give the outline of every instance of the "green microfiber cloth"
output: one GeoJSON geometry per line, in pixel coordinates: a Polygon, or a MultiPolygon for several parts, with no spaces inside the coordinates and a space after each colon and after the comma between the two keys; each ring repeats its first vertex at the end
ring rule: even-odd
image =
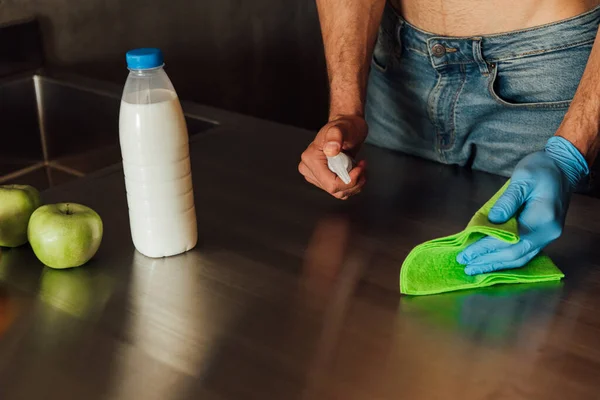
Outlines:
{"type": "Polygon", "coordinates": [[[517,243],[519,239],[517,221],[513,218],[503,224],[494,224],[489,221],[487,216],[492,207],[508,186],[508,181],[471,219],[465,230],[457,234],[429,241],[416,246],[407,257],[402,266],[400,276],[400,290],[402,294],[417,295],[426,295],[452,291],[490,286],[495,284],[544,282],[559,280],[565,276],[555,265],[549,257],[542,254],[538,255],[522,268],[506,270],[473,276],[467,275],[464,271],[465,266],[458,263],[455,257],[466,247],[485,236],[492,236],[510,243],[517,243]]]}

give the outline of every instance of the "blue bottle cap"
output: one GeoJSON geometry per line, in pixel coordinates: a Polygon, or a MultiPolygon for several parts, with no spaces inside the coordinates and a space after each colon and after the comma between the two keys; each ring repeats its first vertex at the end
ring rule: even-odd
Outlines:
{"type": "Polygon", "coordinates": [[[131,50],[126,53],[126,57],[127,65],[129,69],[149,69],[156,68],[162,66],[164,62],[162,53],[160,49],[156,48],[140,48],[131,50]]]}

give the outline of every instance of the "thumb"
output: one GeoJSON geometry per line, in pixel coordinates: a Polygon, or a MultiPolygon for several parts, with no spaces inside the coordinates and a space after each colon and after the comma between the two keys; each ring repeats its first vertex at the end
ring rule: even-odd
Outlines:
{"type": "Polygon", "coordinates": [[[510,218],[514,216],[519,209],[525,202],[529,194],[528,185],[521,183],[513,183],[511,182],[506,190],[496,202],[489,212],[488,217],[490,222],[498,224],[507,222],[510,218]]]}
{"type": "Polygon", "coordinates": [[[342,129],[339,125],[333,125],[328,127],[325,136],[324,141],[323,150],[326,156],[331,157],[335,156],[341,152],[344,136],[342,129]]]}

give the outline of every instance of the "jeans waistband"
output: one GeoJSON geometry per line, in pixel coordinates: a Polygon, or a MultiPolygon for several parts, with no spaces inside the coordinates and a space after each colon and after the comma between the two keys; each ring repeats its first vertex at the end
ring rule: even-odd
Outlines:
{"type": "Polygon", "coordinates": [[[432,65],[436,67],[453,64],[479,63],[483,61],[490,63],[529,56],[594,42],[600,20],[600,5],[590,11],[571,18],[544,25],[521,30],[497,34],[466,37],[458,37],[442,36],[423,31],[404,20],[388,2],[385,9],[381,25],[383,32],[390,34],[404,47],[431,57],[432,65]]]}

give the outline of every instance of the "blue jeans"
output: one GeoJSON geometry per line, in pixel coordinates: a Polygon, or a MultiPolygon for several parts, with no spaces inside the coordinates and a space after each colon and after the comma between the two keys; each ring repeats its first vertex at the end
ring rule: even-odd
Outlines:
{"type": "Polygon", "coordinates": [[[546,140],[555,134],[571,102],[587,63],[600,21],[600,7],[579,16],[539,27],[507,33],[475,37],[444,37],[425,32],[411,25],[400,17],[391,6],[387,5],[383,17],[373,55],[367,91],[366,118],[369,128],[367,143],[448,164],[455,164],[508,177],[517,163],[528,154],[543,149],[546,140]]]}

